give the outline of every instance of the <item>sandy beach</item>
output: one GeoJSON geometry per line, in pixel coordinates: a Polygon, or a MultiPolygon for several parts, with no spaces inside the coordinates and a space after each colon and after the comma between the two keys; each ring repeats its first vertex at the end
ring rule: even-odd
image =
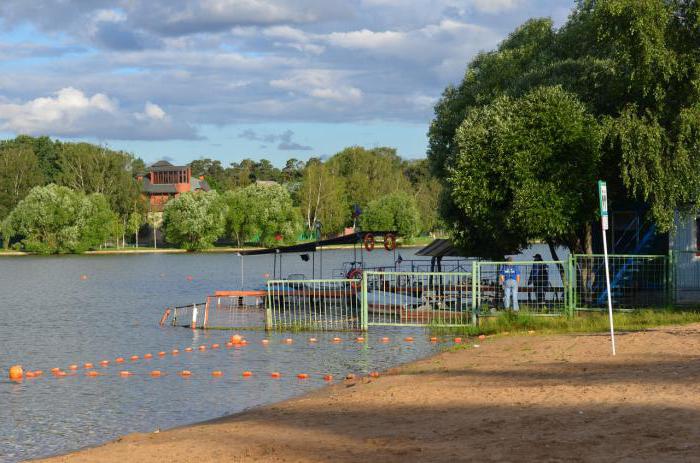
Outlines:
{"type": "Polygon", "coordinates": [[[618,335],[618,357],[611,356],[607,335],[505,336],[470,341],[481,345],[445,353],[383,373],[381,377],[347,380],[299,398],[204,423],[160,432],[128,435],[111,443],[43,461],[78,462],[344,462],[371,461],[377,462],[532,461],[697,461],[700,457],[700,324],[618,335]]]}

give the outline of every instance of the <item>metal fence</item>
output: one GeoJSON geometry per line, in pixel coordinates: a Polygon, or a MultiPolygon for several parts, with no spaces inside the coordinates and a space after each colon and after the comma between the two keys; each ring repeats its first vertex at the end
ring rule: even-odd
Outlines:
{"type": "MultiPolygon", "coordinates": [[[[664,307],[672,304],[670,288],[671,275],[669,269],[669,261],[667,256],[659,255],[608,255],[609,265],[611,294],[612,304],[615,309],[664,307]]],[[[605,264],[603,255],[572,255],[575,274],[574,295],[574,304],[576,309],[602,309],[607,307],[607,287],[605,279],[605,264]]]]}
{"type": "Polygon", "coordinates": [[[700,251],[693,250],[689,251],[679,251],[675,250],[670,253],[671,267],[672,268],[670,289],[674,305],[683,306],[693,305],[697,306],[700,305],[700,251]]]}
{"type": "Polygon", "coordinates": [[[170,325],[175,326],[201,328],[205,327],[205,303],[194,303],[189,305],[173,307],[166,309],[167,315],[164,315],[163,321],[165,322],[167,317],[170,317],[170,325]]]}
{"type": "Polygon", "coordinates": [[[367,327],[362,324],[361,303],[360,298],[362,281],[345,279],[323,280],[270,280],[267,284],[265,327],[269,329],[303,329],[325,331],[359,330],[367,327]]]}
{"type": "Polygon", "coordinates": [[[208,297],[205,306],[205,318],[203,322],[206,328],[218,329],[227,328],[250,329],[262,329],[265,325],[265,298],[267,294],[265,291],[228,291],[223,294],[208,297]]]}
{"type": "Polygon", "coordinates": [[[566,261],[514,261],[510,262],[477,262],[477,278],[479,283],[477,287],[477,306],[481,312],[509,309],[541,314],[564,314],[570,307],[569,301],[570,291],[570,267],[566,261]]]}
{"type": "Polygon", "coordinates": [[[427,326],[446,326],[465,325],[471,322],[472,307],[473,282],[471,273],[461,272],[386,272],[368,271],[363,274],[362,294],[363,310],[368,325],[427,326]]]}

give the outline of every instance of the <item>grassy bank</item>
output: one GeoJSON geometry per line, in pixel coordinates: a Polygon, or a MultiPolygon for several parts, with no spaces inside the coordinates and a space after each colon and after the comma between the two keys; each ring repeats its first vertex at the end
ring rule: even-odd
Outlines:
{"type": "MultiPolygon", "coordinates": [[[[471,336],[483,334],[488,335],[534,331],[541,334],[574,333],[590,333],[605,332],[609,330],[609,325],[607,313],[585,313],[570,317],[545,317],[524,313],[507,312],[498,315],[480,318],[479,326],[454,327],[446,328],[438,327],[431,329],[434,333],[444,335],[454,335],[471,336]]],[[[700,311],[654,310],[645,309],[631,312],[614,313],[614,324],[616,331],[637,331],[667,325],[681,325],[700,322],[700,311]]]]}

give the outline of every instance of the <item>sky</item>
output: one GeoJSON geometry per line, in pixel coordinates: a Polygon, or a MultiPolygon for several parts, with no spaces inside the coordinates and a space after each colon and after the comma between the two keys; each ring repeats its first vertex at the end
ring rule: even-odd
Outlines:
{"type": "Polygon", "coordinates": [[[226,165],[247,158],[267,158],[280,167],[288,159],[330,156],[348,146],[391,146],[406,159],[424,158],[433,108],[446,86],[460,82],[469,61],[480,51],[492,50],[516,27],[530,17],[550,17],[561,26],[573,5],[573,0],[67,0],[0,0],[0,138],[9,138],[18,134],[45,135],[69,141],[84,140],[131,152],[149,163],[163,158],[181,164],[204,156],[220,160],[226,165]]]}

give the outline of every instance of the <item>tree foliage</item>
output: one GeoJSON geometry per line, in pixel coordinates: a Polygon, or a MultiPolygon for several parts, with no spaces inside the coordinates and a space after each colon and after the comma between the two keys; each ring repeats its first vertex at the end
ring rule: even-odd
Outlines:
{"type": "Polygon", "coordinates": [[[117,215],[111,210],[105,197],[100,194],[86,195],[61,186],[51,184],[47,186],[33,188],[5,220],[2,225],[4,236],[9,239],[19,238],[25,250],[44,254],[80,252],[95,248],[106,241],[118,223],[117,215]]]}
{"type": "Polygon", "coordinates": [[[298,193],[299,202],[305,225],[306,231],[314,231],[316,222],[321,222],[321,233],[327,235],[342,229],[348,221],[350,216],[343,179],[333,174],[327,166],[318,161],[309,163],[304,171],[300,189],[298,193]]]}
{"type": "MultiPolygon", "coordinates": [[[[514,103],[542,87],[558,86],[566,93],[575,96],[600,127],[600,164],[584,166],[587,181],[590,168],[597,168],[593,176],[607,180],[611,201],[640,203],[646,206],[649,217],[662,232],[672,228],[674,212],[694,213],[700,202],[700,185],[696,173],[700,167],[699,126],[700,55],[698,51],[700,19],[698,2],[683,0],[579,0],[565,25],[556,31],[550,19],[532,19],[518,28],[493,51],[480,54],[469,65],[461,84],[447,88],[435,109],[435,117],[429,130],[429,157],[433,173],[446,177],[460,159],[461,150],[459,133],[466,120],[476,122],[473,114],[501,104],[506,96],[514,103]]],[[[474,239],[477,232],[469,223],[471,211],[460,209],[460,193],[451,193],[444,202],[454,231],[474,239]],[[459,214],[464,227],[455,219],[459,214]]],[[[568,223],[568,234],[577,234],[576,243],[584,242],[586,233],[574,221],[568,223]]],[[[480,240],[484,242],[500,222],[494,221],[481,232],[480,240]]],[[[562,232],[547,226],[545,238],[562,239],[562,232]]],[[[543,229],[530,221],[527,225],[528,237],[543,229]]],[[[552,200],[551,192],[543,190],[533,200],[552,200]]],[[[512,253],[518,244],[511,240],[503,250],[512,253]]],[[[504,198],[510,208],[519,207],[512,198],[504,198]]],[[[572,173],[577,177],[582,167],[580,163],[572,173]]],[[[498,178],[505,182],[506,173],[498,172],[498,178]]],[[[519,147],[503,154],[511,157],[519,147]]]]}
{"type": "Polygon", "coordinates": [[[395,231],[401,236],[409,240],[417,235],[420,229],[420,219],[418,209],[414,198],[409,194],[405,192],[395,192],[383,197],[370,201],[366,209],[361,217],[361,225],[364,231],[395,231]]]}
{"type": "Polygon", "coordinates": [[[166,241],[188,250],[201,250],[212,246],[215,241],[224,234],[226,210],[218,193],[213,192],[184,193],[167,203],[163,213],[163,228],[166,241]]]}
{"type": "Polygon", "coordinates": [[[257,239],[260,244],[270,247],[276,245],[287,244],[295,242],[301,230],[301,221],[298,210],[294,207],[289,193],[283,186],[275,184],[269,185],[252,184],[242,189],[226,193],[224,198],[227,208],[226,222],[228,233],[239,245],[251,240],[257,239]]]}
{"type": "Polygon", "coordinates": [[[0,220],[6,217],[19,202],[35,186],[42,184],[44,178],[40,168],[39,161],[33,150],[29,147],[18,144],[0,144],[0,220]]]}

